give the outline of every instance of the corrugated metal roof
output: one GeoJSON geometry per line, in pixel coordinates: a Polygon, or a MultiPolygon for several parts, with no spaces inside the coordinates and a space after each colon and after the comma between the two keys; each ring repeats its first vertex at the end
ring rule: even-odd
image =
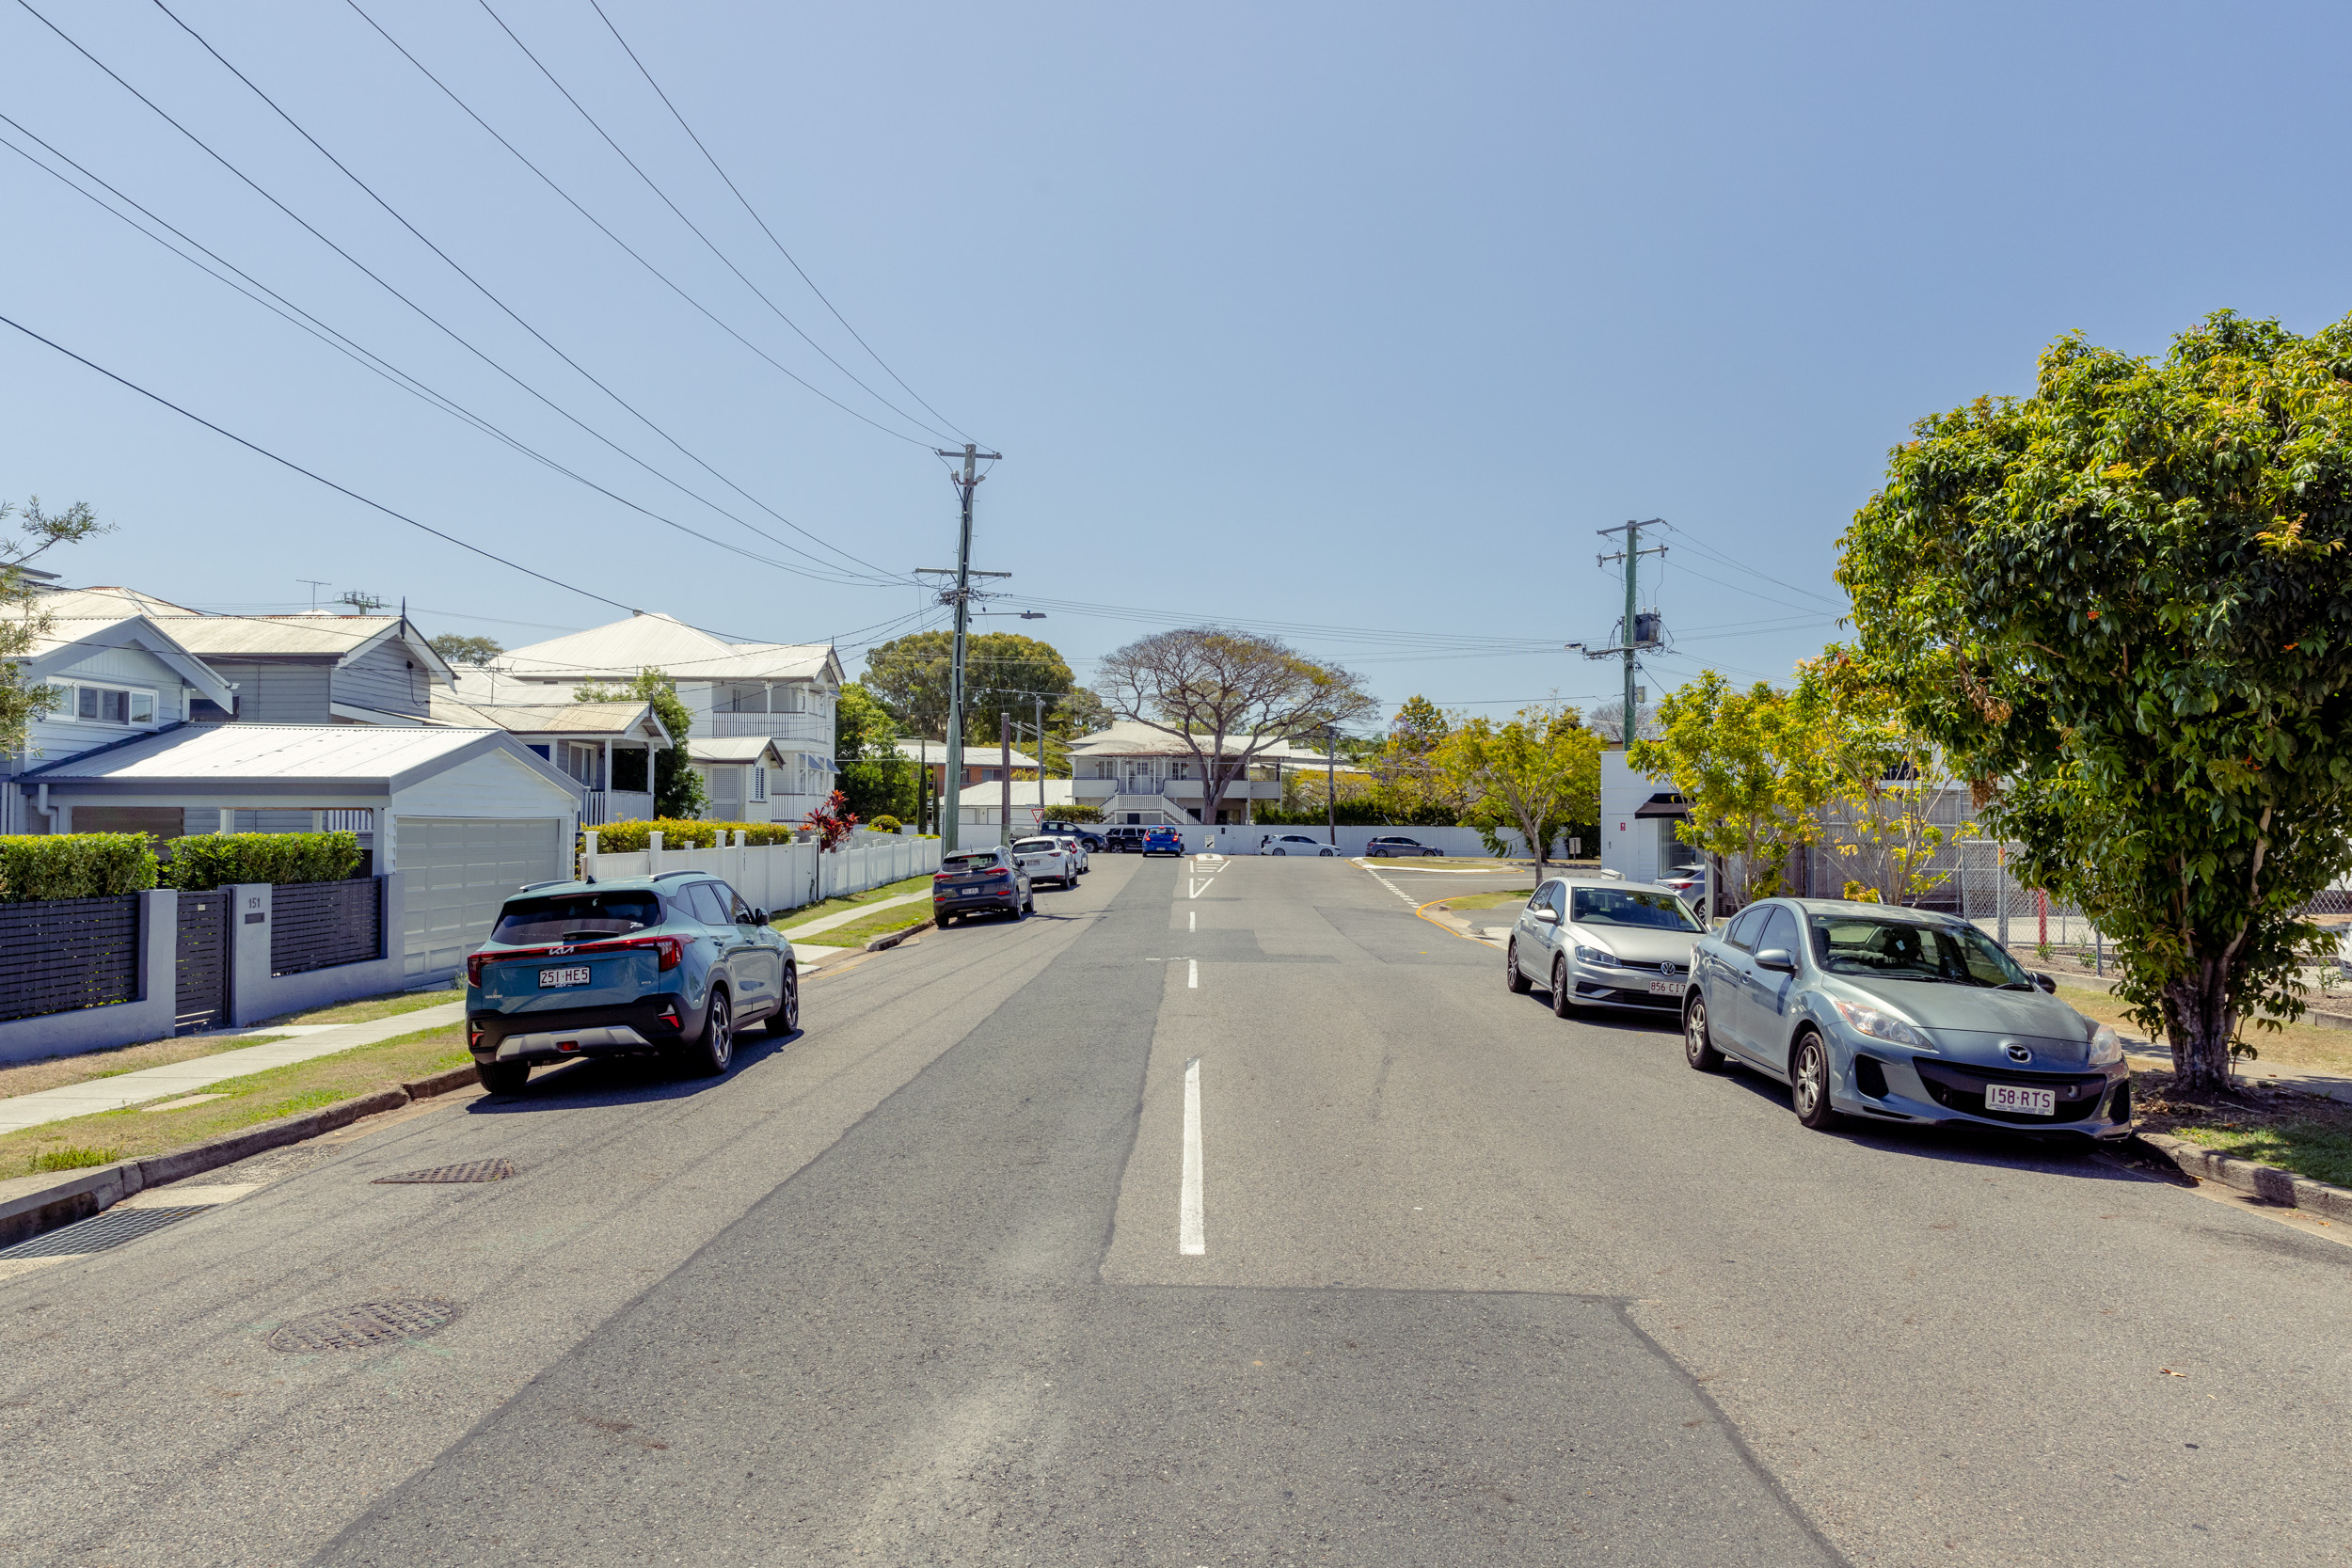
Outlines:
{"type": "MultiPolygon", "coordinates": [[[[916,741],[901,739],[895,743],[898,752],[910,760],[926,761],[931,766],[945,766],[946,743],[942,740],[916,741]]],[[[1001,750],[995,745],[976,742],[966,744],[961,757],[964,767],[1003,766],[1001,750]]],[[[1036,768],[1038,764],[1035,757],[1015,749],[1011,754],[1011,765],[1016,768],[1036,768]]]]}
{"type": "Polygon", "coordinates": [[[500,730],[353,725],[309,726],[222,723],[180,726],[114,748],[35,768],[21,776],[20,782],[239,780],[244,779],[383,782],[442,759],[455,760],[488,735],[504,736],[500,730]]]}
{"type": "Polygon", "coordinates": [[[509,651],[496,661],[501,669],[523,677],[574,679],[629,678],[644,668],[658,668],[676,679],[808,679],[826,673],[834,658],[831,644],[736,643],[682,624],[667,614],[647,611],[621,621],[509,651]]]}
{"type": "Polygon", "coordinates": [[[431,719],[436,725],[500,728],[515,734],[540,734],[635,736],[643,723],[660,724],[647,702],[576,703],[536,705],[469,703],[437,690],[433,694],[431,719]]]}
{"type": "Polygon", "coordinates": [[[775,736],[690,737],[686,747],[690,759],[698,762],[732,763],[755,763],[770,747],[775,747],[780,756],[786,754],[784,741],[775,736]]]}

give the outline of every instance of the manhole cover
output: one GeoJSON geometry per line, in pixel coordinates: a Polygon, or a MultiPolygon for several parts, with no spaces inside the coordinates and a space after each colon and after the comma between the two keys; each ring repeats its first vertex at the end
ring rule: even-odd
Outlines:
{"type": "Polygon", "coordinates": [[[437,1297],[374,1301],[320,1313],[280,1324],[265,1341],[273,1351],[294,1353],[354,1350],[421,1337],[437,1331],[457,1318],[460,1308],[454,1301],[437,1297]]]}
{"type": "Polygon", "coordinates": [[[469,1183],[501,1180],[513,1176],[516,1172],[510,1162],[501,1157],[397,1174],[375,1179],[373,1184],[469,1183]]]}

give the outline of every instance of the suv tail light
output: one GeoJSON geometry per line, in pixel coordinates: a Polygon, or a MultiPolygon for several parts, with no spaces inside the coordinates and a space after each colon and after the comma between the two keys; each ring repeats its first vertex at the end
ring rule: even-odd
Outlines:
{"type": "Polygon", "coordinates": [[[485,967],[494,962],[538,959],[543,960],[551,957],[608,953],[627,949],[651,949],[657,953],[658,970],[662,973],[677,968],[682,960],[684,938],[674,936],[660,936],[572,945],[559,955],[554,949],[539,948],[480,952],[469,956],[466,963],[469,985],[480,988],[485,967]]]}

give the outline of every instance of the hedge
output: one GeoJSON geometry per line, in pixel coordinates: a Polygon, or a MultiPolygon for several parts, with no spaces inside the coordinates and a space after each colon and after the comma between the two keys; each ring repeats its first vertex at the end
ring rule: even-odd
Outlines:
{"type": "Polygon", "coordinates": [[[202,891],[240,883],[300,884],[347,879],[358,870],[365,854],[353,832],[327,832],[202,834],[181,838],[170,842],[171,858],[163,875],[166,883],[184,891],[202,891]]]}
{"type": "Polygon", "coordinates": [[[0,901],[9,902],[105,896],[146,890],[159,885],[159,864],[149,835],[139,832],[0,836],[0,901]]]}
{"type": "MultiPolygon", "coordinates": [[[[596,830],[600,853],[630,853],[645,849],[650,832],[662,832],[665,849],[715,847],[721,832],[741,832],[746,845],[791,844],[800,834],[792,824],[708,821],[664,818],[607,823],[596,830]]],[[[584,836],[579,849],[585,851],[584,836]]]]}

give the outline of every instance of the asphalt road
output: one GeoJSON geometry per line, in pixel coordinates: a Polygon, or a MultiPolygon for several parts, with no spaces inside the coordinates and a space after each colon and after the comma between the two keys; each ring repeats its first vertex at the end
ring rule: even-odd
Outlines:
{"type": "Polygon", "coordinates": [[[31,1563],[2342,1563],[2352,1537],[2352,1247],[2098,1156],[1902,1131],[1810,1134],[1770,1085],[1689,1072],[1671,1032],[1636,1020],[1553,1020],[1541,995],[1508,996],[1496,950],[1414,917],[1409,907],[1473,883],[1305,859],[1191,864],[1104,856],[1078,891],[1042,895],[1039,919],[937,932],[812,982],[803,1036],[752,1049],[723,1082],[583,1062],[543,1076],[520,1098],[444,1102],[205,1181],[260,1180],[252,1195],[106,1253],[0,1281],[0,1560],[31,1563]],[[389,1300],[440,1303],[446,1325],[362,1350],[280,1349],[314,1313],[389,1300]],[[517,1174],[485,1185],[374,1185],[379,1175],[498,1156],[517,1174]],[[1197,1104],[1198,1252],[1185,1251],[1187,1079],[1197,1104]]]}

